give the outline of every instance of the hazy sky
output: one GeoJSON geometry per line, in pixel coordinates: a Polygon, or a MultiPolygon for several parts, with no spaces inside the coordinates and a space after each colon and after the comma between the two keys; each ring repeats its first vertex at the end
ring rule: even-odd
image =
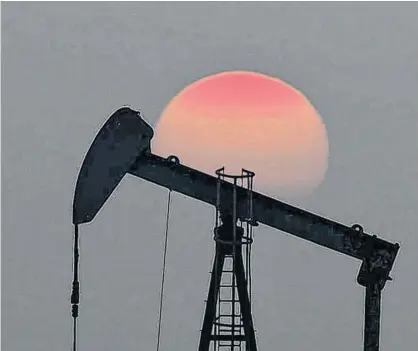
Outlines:
{"type": "MultiPolygon", "coordinates": [[[[360,222],[368,232],[402,244],[392,275],[395,280],[384,289],[381,351],[412,350],[418,343],[418,275],[417,271],[418,237],[416,221],[418,208],[418,58],[418,4],[412,3],[215,3],[2,3],[2,351],[69,350],[71,341],[70,288],[72,277],[72,245],[71,204],[78,169],[96,132],[114,110],[126,104],[142,111],[149,122],[154,125],[167,102],[187,84],[206,75],[226,70],[243,69],[254,70],[281,78],[304,92],[321,114],[327,126],[330,145],[329,171],[322,186],[312,196],[296,201],[296,205],[349,225],[360,222]]],[[[124,351],[149,350],[156,346],[158,301],[167,190],[127,176],[94,221],[81,227],[81,265],[80,350],[124,351]]],[[[362,349],[363,309],[363,289],[355,281],[360,262],[266,227],[256,228],[253,265],[254,314],[259,350],[294,350],[349,351],[362,349]]],[[[213,208],[176,194],[173,200],[161,350],[192,350],[197,348],[213,252],[213,208]]]]}

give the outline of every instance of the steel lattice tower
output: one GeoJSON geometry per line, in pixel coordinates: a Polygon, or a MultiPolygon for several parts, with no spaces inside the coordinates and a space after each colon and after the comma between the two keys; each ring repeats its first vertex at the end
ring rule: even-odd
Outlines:
{"type": "Polygon", "coordinates": [[[256,224],[253,217],[252,193],[254,173],[243,169],[241,175],[227,175],[223,167],[215,172],[218,176],[217,193],[216,220],[214,234],[216,248],[208,296],[199,346],[199,351],[208,351],[212,343],[212,350],[234,351],[238,350],[253,351],[257,350],[251,307],[251,246],[253,242],[253,228],[256,224]],[[246,202],[247,214],[244,219],[237,220],[237,203],[236,188],[239,186],[246,189],[246,202]],[[225,180],[233,184],[232,199],[228,202],[232,205],[222,209],[220,200],[222,196],[222,186],[225,180]]]}

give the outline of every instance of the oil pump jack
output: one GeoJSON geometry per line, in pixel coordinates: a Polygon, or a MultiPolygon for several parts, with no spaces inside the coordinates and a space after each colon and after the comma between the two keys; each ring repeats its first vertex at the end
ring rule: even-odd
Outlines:
{"type": "Polygon", "coordinates": [[[254,175],[251,171],[243,170],[241,175],[227,175],[223,167],[216,171],[216,177],[182,165],[176,155],[165,158],[152,154],[150,143],[154,133],[152,129],[141,117],[140,113],[124,106],[112,114],[97,135],[86,155],[78,175],[73,202],[73,223],[75,228],[74,247],[74,275],[71,298],[74,336],[73,350],[76,350],[76,337],[79,297],[78,261],[79,257],[79,225],[91,222],[125,175],[129,174],[216,207],[216,222],[214,238],[217,245],[198,351],[208,351],[212,342],[213,349],[217,350],[223,346],[231,350],[241,350],[244,345],[246,351],[257,351],[256,341],[251,311],[251,283],[250,264],[252,236],[252,228],[260,223],[362,261],[356,281],[365,288],[364,327],[363,351],[379,351],[381,294],[392,268],[400,246],[364,232],[362,227],[356,224],[349,227],[306,211],[253,191],[252,184],[254,175]],[[229,296],[222,296],[223,287],[231,292],[229,296]],[[228,312],[222,312],[222,304],[229,304],[228,312]],[[231,280],[225,283],[224,278],[229,273],[231,280]],[[228,259],[231,263],[226,268],[228,259]]]}

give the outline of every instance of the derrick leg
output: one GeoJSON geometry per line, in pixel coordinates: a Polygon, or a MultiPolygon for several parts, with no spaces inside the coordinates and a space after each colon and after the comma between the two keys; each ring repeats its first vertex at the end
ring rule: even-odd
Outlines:
{"type": "Polygon", "coordinates": [[[217,247],[214,260],[209,290],[201,334],[199,346],[198,351],[208,351],[211,339],[212,328],[215,317],[216,309],[216,303],[219,292],[219,289],[221,281],[223,267],[225,259],[225,254],[217,247]]]}
{"type": "Polygon", "coordinates": [[[236,271],[235,271],[237,283],[237,287],[239,298],[243,322],[243,326],[246,338],[246,351],[257,351],[254,327],[251,312],[251,307],[248,294],[247,285],[245,277],[245,273],[241,251],[237,251],[236,254],[236,271]]]}

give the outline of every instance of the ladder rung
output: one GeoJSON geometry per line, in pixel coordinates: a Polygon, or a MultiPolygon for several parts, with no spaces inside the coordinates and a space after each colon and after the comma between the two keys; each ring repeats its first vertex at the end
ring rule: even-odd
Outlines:
{"type": "MultiPolygon", "coordinates": [[[[232,331],[232,328],[228,328],[220,330],[219,331],[220,335],[230,335],[232,331]]],[[[235,334],[236,335],[240,335],[242,331],[243,325],[242,326],[234,328],[233,330],[235,334]]]]}
{"type": "Polygon", "coordinates": [[[242,341],[235,341],[235,342],[232,349],[231,348],[231,343],[227,341],[224,343],[223,343],[220,341],[218,341],[219,350],[240,351],[243,349],[241,347],[242,341]]]}
{"type": "Polygon", "coordinates": [[[225,335],[231,335],[233,332],[234,334],[235,335],[239,335],[244,334],[245,330],[243,329],[243,325],[239,326],[235,326],[235,328],[228,328],[224,325],[221,327],[220,325],[216,331],[216,333],[214,328],[214,334],[225,335]]]}
{"type": "MultiPolygon", "coordinates": [[[[211,335],[211,340],[228,341],[232,341],[232,335],[211,335]]],[[[234,341],[245,341],[245,335],[235,335],[234,337],[234,341]]]]}
{"type": "Polygon", "coordinates": [[[233,326],[228,323],[218,322],[213,324],[216,324],[220,329],[218,330],[221,330],[225,332],[227,331],[229,332],[232,330],[230,329],[241,329],[239,328],[244,327],[244,324],[240,324],[241,322],[240,320],[239,324],[237,320],[233,328],[231,327],[233,326]]]}
{"type": "Polygon", "coordinates": [[[238,343],[235,343],[235,344],[231,350],[231,346],[230,342],[223,343],[222,344],[220,340],[219,342],[218,347],[219,350],[237,351],[241,351],[242,350],[241,343],[242,345],[242,341],[238,341],[238,343]]]}
{"type": "MultiPolygon", "coordinates": [[[[232,315],[230,312],[228,315],[224,314],[223,315],[219,317],[225,318],[223,319],[229,318],[227,319],[233,320],[234,316],[236,321],[237,320],[239,320],[237,319],[241,320],[241,315],[239,314],[232,315]]],[[[227,311],[223,312],[225,313],[227,311]]]]}

